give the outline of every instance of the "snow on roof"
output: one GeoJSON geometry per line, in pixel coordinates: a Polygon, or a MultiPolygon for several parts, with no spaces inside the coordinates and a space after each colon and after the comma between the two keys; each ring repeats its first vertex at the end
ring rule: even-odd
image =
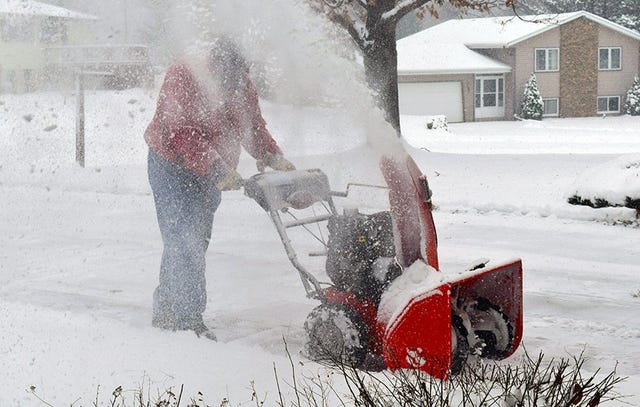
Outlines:
{"type": "Polygon", "coordinates": [[[44,16],[64,18],[96,20],[98,18],[92,15],[91,15],[70,10],[65,8],[52,5],[32,0],[0,0],[0,14],[26,15],[33,16],[44,16]]]}
{"type": "Polygon", "coordinates": [[[640,41],[640,33],[585,11],[579,11],[568,13],[517,17],[513,16],[485,18],[461,19],[450,20],[402,39],[399,43],[406,40],[416,41],[419,39],[425,43],[456,43],[463,44],[470,48],[496,48],[509,47],[551,29],[578,18],[584,17],[603,25],[613,30],[636,39],[640,41]]]}
{"type": "Polygon", "coordinates": [[[507,65],[471,50],[462,44],[440,43],[429,43],[417,40],[399,41],[397,45],[398,57],[398,75],[427,74],[433,75],[440,74],[463,74],[470,73],[479,74],[502,73],[510,72],[511,68],[507,65]]]}
{"type": "Polygon", "coordinates": [[[640,33],[629,29],[608,20],[585,11],[579,11],[570,13],[517,17],[512,16],[504,17],[457,19],[450,20],[397,41],[398,59],[398,71],[400,75],[420,74],[503,73],[511,71],[510,66],[478,53],[472,49],[509,47],[580,17],[584,17],[640,41],[640,33]]]}

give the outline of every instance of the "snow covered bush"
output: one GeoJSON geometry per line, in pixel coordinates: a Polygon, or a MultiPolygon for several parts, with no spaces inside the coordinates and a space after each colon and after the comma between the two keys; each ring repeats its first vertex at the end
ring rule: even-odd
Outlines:
{"type": "Polygon", "coordinates": [[[627,91],[624,108],[624,112],[629,115],[636,116],[640,115],[640,77],[635,77],[634,81],[630,89],[627,91]]]}
{"type": "Polygon", "coordinates": [[[448,131],[448,127],[447,120],[446,116],[442,115],[436,115],[434,116],[427,116],[425,125],[427,129],[432,130],[436,130],[441,129],[447,131],[448,131]]]}
{"type": "Polygon", "coordinates": [[[539,91],[535,74],[531,74],[525,86],[521,110],[521,118],[526,119],[541,120],[543,113],[543,101],[539,91]]]}
{"type": "Polygon", "coordinates": [[[595,167],[584,173],[576,180],[575,187],[568,201],[572,204],[581,205],[586,205],[597,208],[606,207],[627,207],[635,209],[640,213],[640,154],[629,154],[595,167]]]}

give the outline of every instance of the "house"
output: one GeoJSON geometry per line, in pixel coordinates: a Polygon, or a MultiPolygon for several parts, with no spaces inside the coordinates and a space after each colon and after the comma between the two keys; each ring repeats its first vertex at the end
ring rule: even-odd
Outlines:
{"type": "Polygon", "coordinates": [[[73,88],[76,75],[80,71],[93,73],[89,85],[95,87],[124,88],[134,86],[149,86],[154,81],[148,46],[140,44],[91,44],[86,41],[90,38],[92,24],[98,17],[33,0],[0,0],[0,92],[25,92],[46,88],[73,88]]]}
{"type": "Polygon", "coordinates": [[[616,114],[621,113],[625,95],[640,71],[640,33],[585,11],[569,13],[528,17],[499,17],[450,20],[397,41],[399,96],[401,114],[420,115],[445,114],[450,122],[513,119],[520,109],[524,87],[531,74],[535,74],[543,101],[545,116],[570,117],[582,117],[603,114],[616,114]]]}
{"type": "Polygon", "coordinates": [[[44,50],[50,47],[81,43],[88,37],[89,23],[97,18],[93,16],[32,0],[0,0],[0,92],[18,92],[27,91],[38,88],[47,78],[47,56],[44,50]]]}

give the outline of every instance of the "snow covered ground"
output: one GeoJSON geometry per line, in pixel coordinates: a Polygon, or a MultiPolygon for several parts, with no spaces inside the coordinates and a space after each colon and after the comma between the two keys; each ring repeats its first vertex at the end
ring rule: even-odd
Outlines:
{"type": "MultiPolygon", "coordinates": [[[[154,110],[155,92],[140,89],[120,92],[87,92],[87,167],[81,170],[74,162],[74,97],[70,94],[0,95],[0,363],[0,406],[42,406],[28,388],[53,405],[91,405],[99,388],[103,404],[117,385],[129,390],[145,385],[153,393],[184,384],[184,395],[191,396],[200,391],[213,406],[226,397],[236,405],[250,400],[252,383],[269,406],[277,400],[273,368],[290,383],[290,367],[284,348],[284,337],[300,375],[314,375],[321,368],[301,358],[303,320],[316,303],[308,299],[266,214],[240,192],[226,192],[215,220],[212,244],[208,253],[208,308],[205,321],[213,327],[220,341],[211,342],[187,332],[163,332],[151,327],[151,294],[156,282],[162,246],[146,176],[146,147],[141,136],[154,110]]],[[[448,132],[427,132],[423,118],[403,117],[403,127],[408,149],[430,179],[435,201],[442,270],[458,271],[477,258],[486,257],[499,261],[521,256],[524,266],[524,345],[532,355],[542,350],[549,356],[565,357],[585,351],[588,370],[617,368],[620,375],[630,377],[618,390],[631,396],[626,402],[640,406],[640,236],[635,211],[627,208],[594,209],[569,205],[566,201],[578,188],[577,179],[586,171],[624,155],[640,152],[640,117],[553,119],[543,121],[451,124],[448,132]]],[[[328,109],[292,108],[266,103],[262,106],[269,126],[285,152],[300,168],[323,168],[337,190],[350,181],[380,182],[360,124],[343,114],[328,109]]],[[[242,160],[240,172],[248,177],[254,170],[251,160],[242,160]]],[[[369,207],[379,205],[383,198],[366,196],[369,207]]],[[[317,267],[318,260],[301,258],[317,267]]]]}

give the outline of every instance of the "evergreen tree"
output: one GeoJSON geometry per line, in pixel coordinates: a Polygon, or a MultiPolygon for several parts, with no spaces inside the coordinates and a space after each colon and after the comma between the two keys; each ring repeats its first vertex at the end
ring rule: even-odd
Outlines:
{"type": "Polygon", "coordinates": [[[640,30],[640,0],[530,0],[520,4],[521,10],[528,13],[539,14],[551,14],[571,12],[584,10],[610,20],[631,29],[640,30]]]}
{"type": "Polygon", "coordinates": [[[523,96],[521,118],[528,119],[541,120],[543,113],[543,102],[539,91],[535,74],[532,74],[525,85],[525,87],[523,96]]]}
{"type": "Polygon", "coordinates": [[[620,16],[613,20],[618,23],[629,28],[634,29],[637,31],[640,31],[640,0],[621,0],[621,8],[622,12],[620,16]]]}
{"type": "Polygon", "coordinates": [[[633,84],[626,94],[626,99],[624,107],[624,113],[634,116],[640,116],[640,77],[635,77],[633,84]]]}

